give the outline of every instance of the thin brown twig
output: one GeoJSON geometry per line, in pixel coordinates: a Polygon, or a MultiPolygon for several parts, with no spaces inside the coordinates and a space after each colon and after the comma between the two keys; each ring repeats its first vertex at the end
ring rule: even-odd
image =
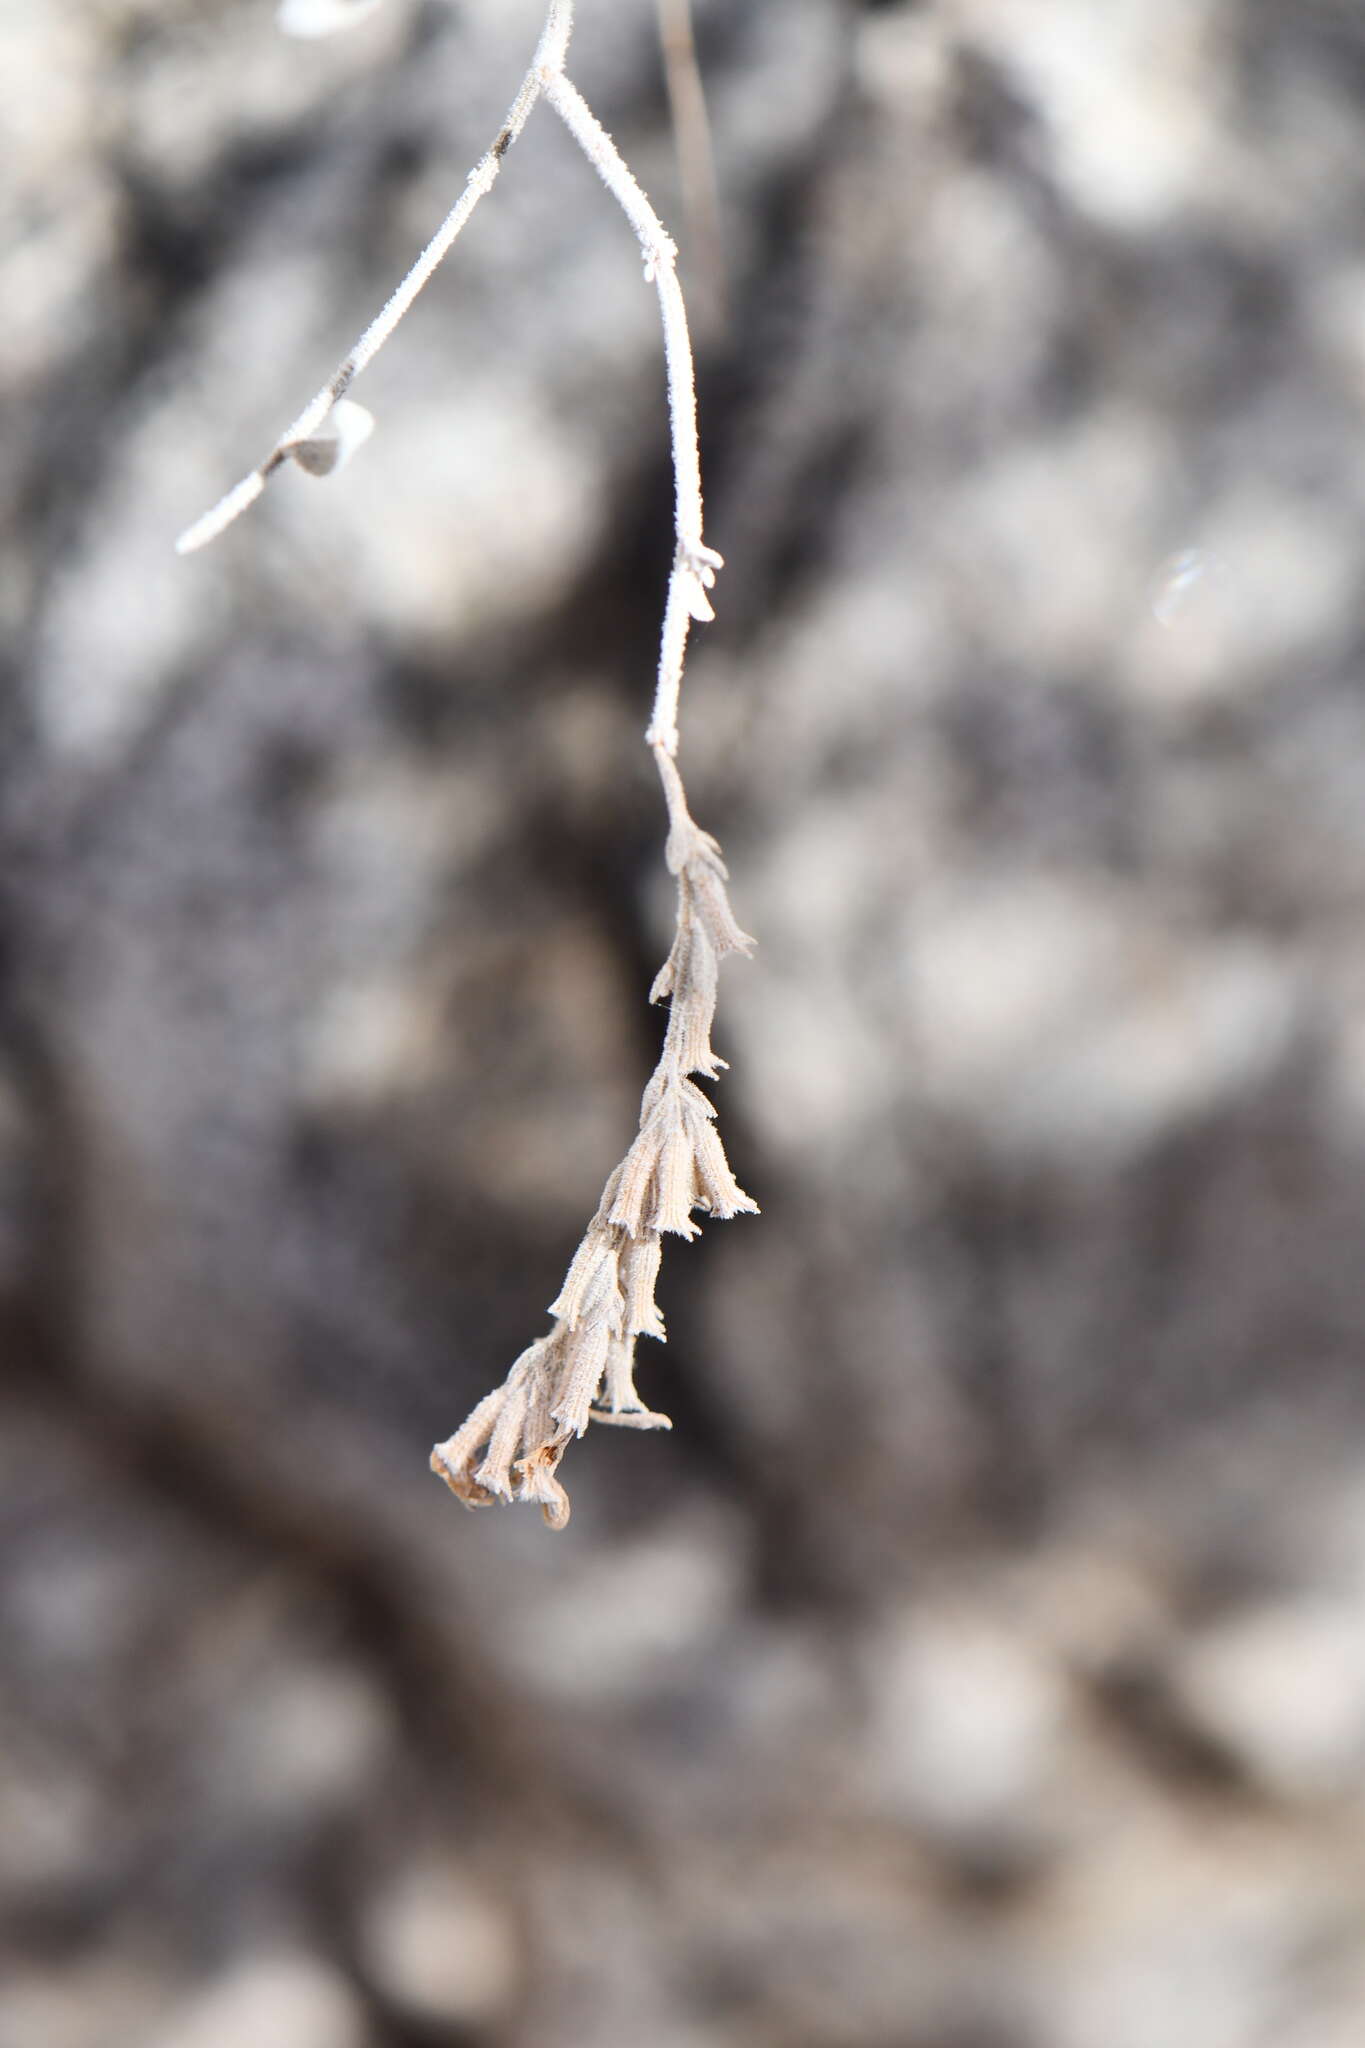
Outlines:
{"type": "Polygon", "coordinates": [[[690,0],[657,0],[660,38],[680,176],[683,208],[695,261],[692,267],[694,319],[698,334],[709,339],[723,328],[728,308],[721,208],[712,139],[703,83],[697,57],[690,0]]]}

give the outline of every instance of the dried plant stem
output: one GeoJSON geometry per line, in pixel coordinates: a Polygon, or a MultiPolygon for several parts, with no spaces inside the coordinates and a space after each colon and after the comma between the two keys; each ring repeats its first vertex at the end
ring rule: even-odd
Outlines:
{"type": "Polygon", "coordinates": [[[710,1045],[720,959],[752,947],[730,910],[719,847],[690,817],[677,762],[679,698],[690,625],[714,617],[708,595],[722,559],[704,543],[693,360],[675,247],[614,144],[565,73],[574,0],[551,0],[535,55],[502,129],[433,239],[349,354],[260,465],[179,538],[179,551],[190,552],[213,539],[260,495],[268,478],[291,456],[319,475],[337,466],[345,451],[316,439],[322,426],[350,445],[368,432],[368,417],[339,402],[409,309],[498,175],[501,160],[543,95],[558,114],[635,229],[661,309],[675,492],[675,543],[663,618],[655,700],[646,736],[661,779],[670,823],[664,859],[678,886],[673,947],[651,990],[651,1001],[670,1000],[659,1063],[643,1094],[637,1136],[611,1176],[550,1313],[554,1327],[520,1354],[503,1385],[480,1401],[463,1425],[432,1453],[431,1466],[469,1506],[511,1499],[538,1502],[551,1526],[562,1528],[570,1508],[557,1471],[566,1445],[594,1420],[650,1429],[670,1425],[640,1402],[633,1380],[636,1337],[665,1337],[654,1294],[664,1232],[695,1236],[697,1210],[725,1218],[757,1207],[733,1179],[714,1126],[715,1110],[692,1076],[715,1077],[723,1067],[710,1045]]]}
{"type": "Polygon", "coordinates": [[[707,337],[722,326],[727,308],[720,205],[708,114],[696,52],[690,0],[657,0],[661,45],[681,179],[683,204],[700,289],[698,330],[707,337]]]}
{"type": "Polygon", "coordinates": [[[649,743],[675,756],[678,742],[677,711],[690,620],[708,621],[714,616],[707,593],[723,560],[703,544],[701,486],[693,363],[684,297],[676,275],[677,249],[614,144],[569,79],[562,72],[546,82],[546,96],[618,202],[637,234],[645,259],[645,274],[658,293],[664,338],[675,489],[675,555],[666,604],[655,705],[647,736],[649,743]]]}

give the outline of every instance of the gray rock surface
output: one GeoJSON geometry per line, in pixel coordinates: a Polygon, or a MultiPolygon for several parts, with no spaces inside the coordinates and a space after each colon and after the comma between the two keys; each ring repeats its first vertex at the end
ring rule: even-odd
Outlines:
{"type": "MultiPolygon", "coordinates": [[[[756,960],[725,966],[718,1099],[735,1170],[765,1210],[670,1251],[662,1291],[671,1340],[641,1374],[671,1438],[591,1433],[565,1466],[575,1519],[557,1539],[523,1511],[464,1516],[425,1471],[426,1455],[533,1335],[633,1117],[661,1025],[644,1000],[671,918],[644,727],[672,529],[658,334],[631,235],[542,108],[450,264],[360,387],[378,432],[334,481],[289,474],[208,554],[177,562],[170,539],[265,449],[379,303],[494,132],[538,28],[538,0],[393,0],[335,42],[285,43],[265,3],[9,0],[0,23],[0,620],[0,1316],[0,2048],[777,2048],[1357,2048],[1365,2002],[1365,823],[1360,591],[1365,585],[1365,14],[1336,0],[695,0],[724,211],[728,314],[700,349],[709,535],[728,558],[683,705],[693,809],[723,840],[756,960]]],[[[581,0],[575,73],[691,257],[648,0],[581,0]]]]}

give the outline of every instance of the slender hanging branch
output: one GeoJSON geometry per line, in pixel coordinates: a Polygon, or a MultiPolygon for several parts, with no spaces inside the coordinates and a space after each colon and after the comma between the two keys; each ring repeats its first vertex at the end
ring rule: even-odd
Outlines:
{"type": "MultiPolygon", "coordinates": [[[[643,1428],[667,1428],[667,1418],[644,1407],[634,1385],[635,1338],[666,1335],[653,1295],[665,1232],[695,1236],[695,1211],[725,1218],[757,1208],[733,1178],[714,1126],[715,1109],[691,1077],[715,1078],[725,1066],[710,1047],[720,959],[752,947],[730,910],[719,846],[691,817],[677,764],[679,700],[690,625],[714,617],[709,597],[722,558],[704,542],[693,359],[675,246],[614,144],[565,72],[574,0],[551,0],[536,52],[502,129],[433,239],[335,373],[281,437],[265,460],[179,538],[178,549],[188,553],[212,540],[260,495],[269,477],[290,457],[315,476],[333,472],[370,431],[369,415],[344,397],[443,260],[541,96],[548,100],[633,226],[659,300],[666,367],[675,499],[675,543],[662,624],[655,700],[646,738],[661,778],[669,826],[664,860],[677,885],[675,938],[649,997],[670,1002],[660,1059],[643,1095],[637,1136],[613,1172],[551,1310],[552,1328],[520,1354],[503,1384],[481,1400],[461,1427],[431,1453],[432,1469],[471,1507],[503,1499],[537,1502],[552,1528],[564,1527],[570,1508],[557,1471],[567,1444],[593,1421],[643,1428]]],[[[319,16],[305,12],[308,34],[319,16]]]]}

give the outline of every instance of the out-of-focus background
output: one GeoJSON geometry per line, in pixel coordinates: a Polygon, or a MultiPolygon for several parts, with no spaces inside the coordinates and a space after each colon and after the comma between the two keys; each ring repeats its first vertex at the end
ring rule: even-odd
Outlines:
{"type": "Polygon", "coordinates": [[[1356,2048],[1365,2032],[1365,21],[1356,0],[695,0],[723,211],[724,307],[683,212],[652,0],[582,0],[575,73],[680,238],[697,303],[710,537],[728,558],[685,701],[684,755],[695,813],[723,839],[756,957],[723,973],[721,1128],[763,1211],[671,1248],[641,1390],[676,1420],[671,1438],[593,1431],[566,1461],[575,1519],[555,1538],[526,1510],[463,1514],[425,1459],[533,1334],[634,1117],[662,1024],[643,999],[670,929],[659,798],[642,740],[672,525],[656,311],[628,228],[542,107],[452,261],[360,388],[376,438],[328,484],[292,472],[209,554],[178,562],[171,537],[266,449],[388,291],[494,133],[539,29],[540,0],[391,0],[353,33],[310,45],[278,37],[268,0],[7,0],[0,17],[3,1005],[0,1009],[0,2048],[1356,2048]]]}

